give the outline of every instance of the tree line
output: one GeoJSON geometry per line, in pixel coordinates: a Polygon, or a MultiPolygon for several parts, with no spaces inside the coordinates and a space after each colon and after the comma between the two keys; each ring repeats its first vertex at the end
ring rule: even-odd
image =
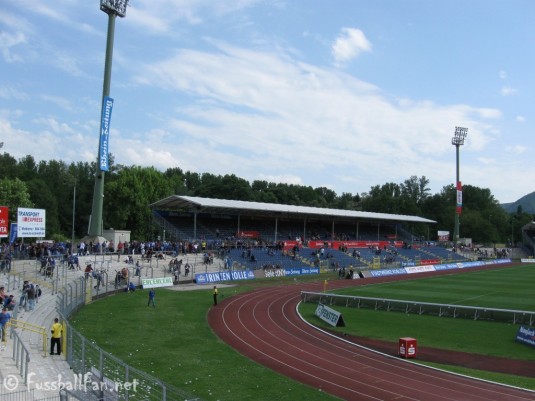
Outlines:
{"type": "MultiPolygon", "coordinates": [[[[412,176],[401,183],[387,183],[371,187],[368,192],[338,194],[329,188],[268,182],[263,180],[248,181],[233,174],[218,175],[185,171],[177,167],[162,172],[152,167],[116,165],[112,154],[110,160],[110,169],[105,178],[103,221],[105,229],[111,228],[131,230],[133,239],[154,240],[158,235],[157,227],[153,226],[150,204],[174,194],[202,197],[283,204],[418,216],[437,221],[437,225],[430,227],[420,224],[408,228],[416,235],[435,240],[437,230],[449,231],[453,235],[456,191],[453,184],[446,186],[437,194],[431,194],[427,177],[412,176]]],[[[46,209],[46,231],[53,240],[68,240],[72,236],[74,215],[74,236],[77,240],[87,234],[94,188],[94,177],[97,170],[97,163],[80,162],[68,164],[59,160],[36,161],[30,154],[18,160],[4,152],[0,157],[0,205],[10,207],[10,221],[16,221],[16,208],[23,207],[46,209]]],[[[520,227],[532,220],[533,216],[522,212],[521,207],[513,214],[507,213],[494,197],[489,189],[466,185],[463,189],[463,207],[460,232],[462,237],[472,238],[474,242],[487,244],[498,243],[509,244],[520,239],[520,227]]]]}

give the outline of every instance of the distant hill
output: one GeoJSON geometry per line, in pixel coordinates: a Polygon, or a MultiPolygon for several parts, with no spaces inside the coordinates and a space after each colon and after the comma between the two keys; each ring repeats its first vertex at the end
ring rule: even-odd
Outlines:
{"type": "Polygon", "coordinates": [[[535,214],[535,191],[529,194],[524,196],[515,202],[500,204],[507,212],[512,213],[516,213],[518,209],[518,205],[522,207],[522,211],[529,214],[535,214]]]}

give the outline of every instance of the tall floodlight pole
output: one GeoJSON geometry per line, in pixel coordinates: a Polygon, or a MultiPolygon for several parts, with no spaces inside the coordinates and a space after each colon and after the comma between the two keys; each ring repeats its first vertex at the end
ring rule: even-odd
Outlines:
{"type": "Polygon", "coordinates": [[[104,74],[101,115],[101,125],[99,139],[99,147],[97,163],[97,170],[95,176],[95,182],[91,216],[88,235],[90,237],[95,237],[102,236],[103,230],[103,212],[104,180],[105,172],[108,171],[108,157],[109,153],[108,146],[109,122],[110,122],[113,99],[109,98],[110,88],[115,22],[116,16],[125,17],[126,9],[129,0],[100,0],[100,9],[108,14],[107,42],[104,74]]]}
{"type": "Polygon", "coordinates": [[[459,168],[459,149],[464,143],[464,141],[467,135],[468,129],[460,127],[456,127],[454,136],[452,139],[452,143],[456,148],[456,193],[457,191],[456,201],[455,224],[453,240],[456,248],[460,237],[460,215],[462,211],[462,186],[460,181],[459,168]]]}
{"type": "Polygon", "coordinates": [[[75,247],[74,243],[75,235],[75,220],[76,200],[76,181],[74,182],[73,191],[73,203],[72,222],[72,229],[71,248],[71,255],[74,254],[75,247]]]}

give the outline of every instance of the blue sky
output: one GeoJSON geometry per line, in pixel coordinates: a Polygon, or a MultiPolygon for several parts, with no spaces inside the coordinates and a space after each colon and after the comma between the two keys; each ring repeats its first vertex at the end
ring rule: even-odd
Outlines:
{"type": "MultiPolygon", "coordinates": [[[[125,18],[117,18],[110,97],[115,100],[111,123],[110,150],[118,164],[152,166],[162,171],[174,167],[199,173],[234,174],[245,179],[329,187],[336,192],[366,193],[373,185],[402,182],[412,176],[428,177],[432,194],[455,182],[455,147],[450,143],[457,125],[468,128],[468,136],[461,150],[461,182],[490,190],[499,202],[511,202],[535,190],[534,146],[535,62],[535,2],[528,0],[445,0],[131,0],[125,18]]],[[[2,0],[0,7],[0,141],[4,143],[3,150],[18,159],[30,153],[36,160],[96,161],[108,16],[99,9],[99,0],[2,0]]]]}

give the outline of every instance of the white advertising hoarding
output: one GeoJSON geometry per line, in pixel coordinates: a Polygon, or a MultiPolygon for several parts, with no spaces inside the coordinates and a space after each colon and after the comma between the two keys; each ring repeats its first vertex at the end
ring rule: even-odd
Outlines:
{"type": "Polygon", "coordinates": [[[46,211],[42,209],[18,208],[17,215],[17,236],[20,238],[44,238],[46,235],[45,222],[46,224],[46,211]]]}
{"type": "Polygon", "coordinates": [[[173,286],[173,278],[171,277],[160,277],[162,278],[142,279],[141,280],[141,284],[143,288],[143,289],[152,288],[164,287],[169,286],[173,286]]]}

